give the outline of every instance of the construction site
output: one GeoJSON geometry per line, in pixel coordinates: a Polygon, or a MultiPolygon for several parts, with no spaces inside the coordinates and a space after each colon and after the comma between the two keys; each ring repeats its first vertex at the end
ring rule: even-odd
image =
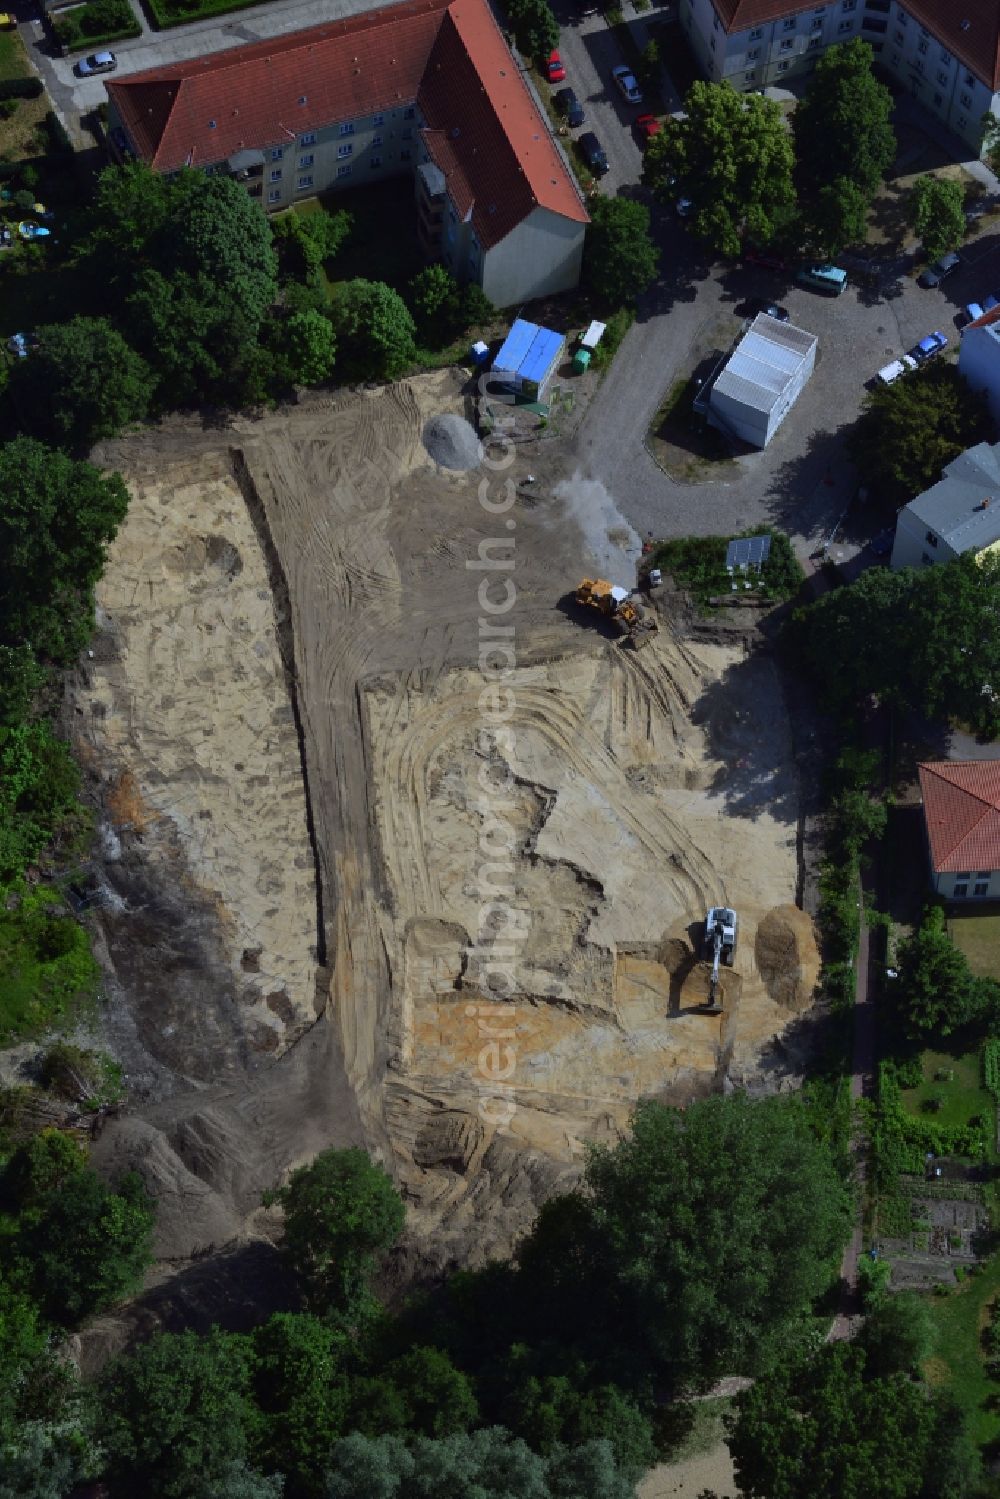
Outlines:
{"type": "Polygon", "coordinates": [[[98,817],[101,845],[87,893],[107,982],[98,1040],[125,1063],[131,1104],[96,1143],[96,1164],[138,1166],[159,1198],[158,1253],[169,1266],[272,1231],[259,1192],[325,1144],[363,1144],[390,1169],[409,1203],[412,1263],[433,1267],[507,1252],[549,1193],[576,1177],[587,1142],[613,1138],[643,1095],[681,1104],[709,1091],[758,1080],[761,1057],[812,1002],[819,963],[811,920],[799,907],[802,797],[780,671],[769,653],[688,625],[665,594],[636,595],[639,541],[594,485],[582,485],[551,456],[494,440],[484,452],[467,420],[461,376],[454,370],[375,390],[343,391],[212,432],[179,422],[108,445],[97,457],[123,474],[133,499],[99,589],[99,632],[67,706],[98,817]]]}

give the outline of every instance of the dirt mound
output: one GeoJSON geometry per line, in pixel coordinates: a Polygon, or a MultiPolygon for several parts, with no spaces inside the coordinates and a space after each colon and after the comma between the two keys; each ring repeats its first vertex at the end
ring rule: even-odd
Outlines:
{"type": "Polygon", "coordinates": [[[783,1008],[797,1013],[807,1008],[813,1001],[820,965],[820,960],[812,921],[806,913],[792,905],[783,905],[769,912],[758,927],[755,942],[755,956],[758,969],[772,999],[783,1008]]]}
{"type": "Polygon", "coordinates": [[[423,443],[430,457],[441,466],[450,470],[464,472],[476,467],[482,462],[482,447],[474,428],[463,418],[454,413],[446,412],[432,418],[424,426],[422,436],[423,443]]]}

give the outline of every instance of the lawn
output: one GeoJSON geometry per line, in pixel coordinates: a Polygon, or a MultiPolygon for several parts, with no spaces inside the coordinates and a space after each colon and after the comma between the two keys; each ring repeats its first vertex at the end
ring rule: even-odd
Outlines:
{"type": "Polygon", "coordinates": [[[0,81],[6,81],[11,79],[30,76],[31,70],[28,65],[23,45],[16,30],[0,31],[0,81]]]}
{"type": "Polygon", "coordinates": [[[947,1296],[927,1298],[927,1302],[935,1332],[935,1352],[924,1369],[930,1384],[948,1387],[967,1414],[972,1437],[980,1447],[1000,1439],[1000,1386],[987,1375],[983,1361],[982,1332],[989,1319],[989,1309],[1000,1293],[1000,1258],[1000,1254],[986,1263],[983,1270],[947,1296]]]}
{"type": "Polygon", "coordinates": [[[977,976],[994,978],[1000,980],[1000,903],[991,903],[976,907],[975,913],[950,914],[947,924],[949,933],[954,943],[965,955],[971,969],[977,976]]]}
{"type": "Polygon", "coordinates": [[[923,1080],[917,1088],[901,1090],[902,1107],[911,1115],[933,1119],[935,1124],[944,1127],[962,1127],[977,1115],[992,1114],[993,1100],[982,1084],[980,1052],[978,1048],[957,1057],[944,1053],[928,1051],[922,1055],[923,1080]],[[941,1108],[931,1113],[923,1106],[933,1096],[941,1099],[941,1108]]]}
{"type": "Polygon", "coordinates": [[[294,212],[308,214],[324,209],[328,211],[347,210],[353,217],[353,228],[335,257],[336,283],[362,277],[375,281],[383,281],[400,292],[424,264],[417,243],[415,202],[408,186],[395,179],[378,185],[329,194],[294,205],[294,212]]]}
{"type": "Polygon", "coordinates": [[[22,883],[3,891],[3,904],[0,908],[0,1045],[9,1045],[15,1040],[45,1032],[75,1014],[79,1005],[95,994],[100,973],[85,929],[64,913],[59,893],[44,886],[31,888],[22,883]]]}

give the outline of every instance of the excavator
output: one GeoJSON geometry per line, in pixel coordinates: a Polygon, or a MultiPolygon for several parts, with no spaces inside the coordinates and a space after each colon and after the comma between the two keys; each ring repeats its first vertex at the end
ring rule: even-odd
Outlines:
{"type": "Polygon", "coordinates": [[[703,957],[712,963],[708,1001],[704,1008],[711,1013],[719,1013],[721,1009],[718,996],[720,962],[729,967],[733,966],[737,947],[739,923],[737,913],[730,907],[713,907],[708,910],[705,923],[703,957]]]}
{"type": "Polygon", "coordinates": [[[577,588],[575,597],[578,604],[595,608],[606,617],[615,621],[636,650],[659,630],[655,614],[639,600],[638,595],[602,579],[583,579],[577,588]]]}

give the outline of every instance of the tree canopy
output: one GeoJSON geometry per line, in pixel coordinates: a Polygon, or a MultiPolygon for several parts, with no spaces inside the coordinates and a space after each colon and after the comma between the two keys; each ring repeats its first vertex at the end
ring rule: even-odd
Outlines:
{"type": "Polygon", "coordinates": [[[933,1036],[947,1036],[972,1024],[993,1019],[1000,1011],[1000,986],[993,980],[975,978],[964,954],[946,931],[943,911],[937,906],[929,906],[917,931],[900,946],[897,963],[899,975],[890,988],[896,1022],[904,1036],[911,1040],[924,1041],[933,1036]]]}
{"type": "Polygon", "coordinates": [[[739,252],[743,231],[757,244],[768,244],[794,202],[792,145],[778,105],[765,97],[738,93],[729,84],[694,83],[684,101],[684,117],[667,119],[661,132],[648,144],[644,165],[644,179],[662,201],[671,201],[683,193],[693,204],[689,222],[696,233],[718,252],[733,256],[739,252]]]}
{"type": "Polygon", "coordinates": [[[584,1192],[546,1202],[519,1258],[532,1308],[548,1335],[599,1361],[606,1375],[625,1388],[650,1379],[674,1392],[710,1382],[722,1373],[756,1369],[830,1281],[830,1264],[847,1232],[848,1198],[828,1148],[815,1137],[799,1100],[776,1098],[752,1101],[738,1094],[695,1102],[683,1112],[646,1102],[637,1107],[631,1135],[613,1149],[594,1151],[587,1165],[584,1192]]]}
{"type": "Polygon", "coordinates": [[[857,37],[852,42],[831,46],[819,58],[805,97],[798,103],[792,119],[797,162],[797,179],[803,200],[809,200],[817,190],[842,179],[854,186],[869,203],[879,189],[896,152],[896,140],[890,121],[893,105],[891,93],[872,73],[874,55],[870,45],[857,37]]]}
{"type": "Polygon", "coordinates": [[[38,345],[29,359],[19,361],[13,373],[11,390],[26,423],[35,433],[69,450],[84,453],[98,440],[110,437],[147,416],[154,378],[145,360],[129,346],[120,333],[105,319],[79,316],[63,324],[47,325],[38,330],[38,345]]]}
{"type": "Polygon", "coordinates": [[[866,398],[861,416],[849,438],[849,450],[867,485],[889,502],[901,505],[939,480],[944,466],[977,442],[994,440],[995,430],[984,394],[973,392],[954,366],[939,359],[908,376],[887,386],[879,384],[866,398]]]}
{"type": "Polygon", "coordinates": [[[628,198],[597,197],[589,207],[591,222],[586,235],[583,269],[583,276],[591,291],[612,305],[631,303],[650,286],[658,273],[661,252],[650,236],[650,213],[646,205],[628,198]]]}
{"type": "Polygon", "coordinates": [[[843,1342],[825,1345],[806,1364],[786,1360],[738,1397],[736,1417],[727,1440],[734,1460],[740,1494],[751,1499],[881,1499],[964,1499],[976,1481],[978,1464],[965,1436],[961,1414],[947,1395],[931,1393],[907,1372],[885,1373],[871,1361],[860,1343],[843,1342]]]}
{"type": "Polygon", "coordinates": [[[954,249],[961,243],[965,233],[964,191],[960,182],[924,174],[917,178],[910,192],[909,209],[909,221],[921,239],[926,256],[933,260],[954,249]]]}
{"type": "Polygon", "coordinates": [[[309,1304],[318,1311],[337,1310],[348,1312],[360,1304],[379,1255],[393,1243],[404,1225],[404,1207],[388,1175],[359,1149],[330,1150],[321,1153],[312,1163],[293,1172],[286,1186],[266,1196],[265,1201],[280,1203],[285,1213],[285,1251],[301,1280],[309,1304]]]}
{"type": "Polygon", "coordinates": [[[849,714],[870,695],[938,720],[955,719],[990,738],[1000,731],[1000,563],[990,555],[965,554],[949,562],[920,570],[868,570],[849,586],[833,590],[793,617],[793,642],[802,666],[833,709],[849,714]]]}
{"type": "Polygon", "coordinates": [[[345,367],[357,377],[396,379],[414,361],[416,354],[414,321],[402,298],[388,285],[358,277],[341,288],[332,311],[345,367]]]}

